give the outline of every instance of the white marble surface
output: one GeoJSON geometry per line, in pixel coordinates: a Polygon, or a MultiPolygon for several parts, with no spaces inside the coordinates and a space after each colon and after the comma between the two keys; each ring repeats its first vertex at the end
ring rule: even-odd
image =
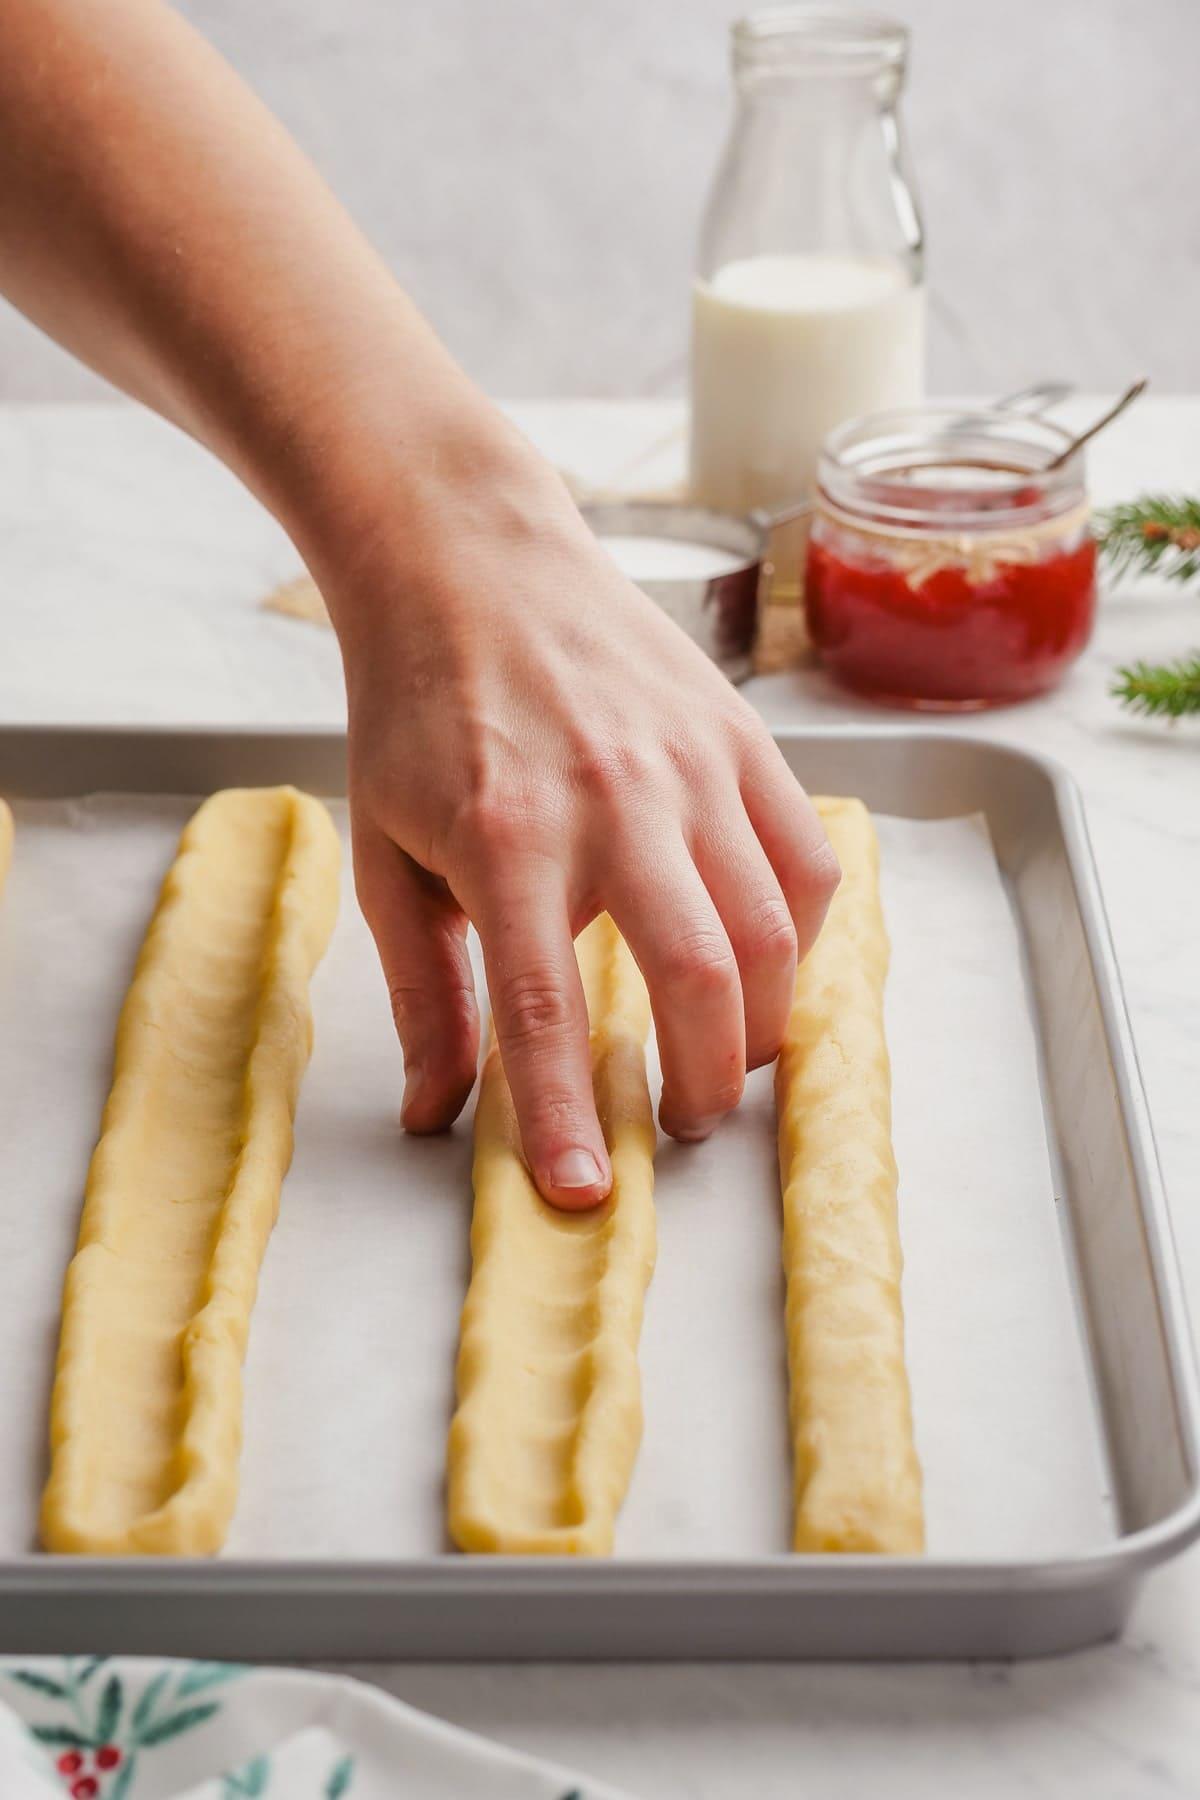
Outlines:
{"type": "MultiPolygon", "coordinates": [[[[757,1800],[804,1794],[839,1800],[886,1791],[895,1800],[938,1794],[1139,1800],[1200,1793],[1200,1554],[1192,1554],[1151,1580],[1123,1643],[1063,1661],[1020,1666],[651,1668],[404,1667],[363,1671],[409,1701],[520,1746],[556,1756],[655,1800],[754,1793],[757,1800]]],[[[337,721],[343,714],[336,649],[328,633],[259,611],[256,600],[297,565],[287,542],[233,481],[186,441],[133,408],[0,409],[0,720],[155,720],[212,723],[337,721]]],[[[1093,648],[1057,696],[1020,709],[939,726],[1039,748],[1065,761],[1082,786],[1142,1061],[1189,1290],[1200,1295],[1200,1140],[1195,1117],[1200,1081],[1200,936],[1195,927],[1200,869],[1200,723],[1171,728],[1126,719],[1105,695],[1111,666],[1127,657],[1179,653],[1200,644],[1200,598],[1149,585],[1108,595],[1093,648]]],[[[1094,487],[1102,501],[1152,486],[1200,487],[1200,400],[1147,400],[1094,452],[1094,487]]],[[[543,447],[579,472],[602,480],[678,426],[678,413],[659,404],[540,404],[515,409],[543,447]]],[[[746,691],[773,721],[845,721],[876,715],[848,704],[815,672],[759,680],[746,691]]],[[[670,475],[679,441],[642,466],[646,478],[670,475]]]]}

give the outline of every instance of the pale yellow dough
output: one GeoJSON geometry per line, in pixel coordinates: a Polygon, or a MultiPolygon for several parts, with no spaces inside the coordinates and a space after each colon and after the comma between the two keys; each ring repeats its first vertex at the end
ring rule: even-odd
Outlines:
{"type": "Polygon", "coordinates": [[[616,1515],[626,1492],[641,1436],[642,1414],[637,1353],[644,1297],[655,1259],[653,1172],[655,1131],[646,1077],[644,1046],[650,1019],[647,992],[632,957],[611,920],[603,915],[579,936],[577,953],[588,1001],[595,1097],[613,1168],[613,1195],[605,1207],[583,1214],[560,1213],[541,1200],[524,1164],[508,1083],[494,1045],[485,1063],[475,1123],[473,1272],[462,1316],[457,1409],[448,1447],[448,1521],[452,1539],[463,1550],[506,1553],[605,1555],[612,1551],[616,1515]]]}
{"type": "Polygon", "coordinates": [[[857,799],[825,799],[816,803],[842,867],[842,881],[816,944],[798,971],[794,1003],[776,1077],[787,1291],[787,1331],[795,1485],[794,1546],[801,1551],[912,1553],[924,1548],[921,1471],[914,1447],[909,1387],[904,1358],[896,1168],[891,1141],[890,1068],[884,1032],[883,995],[889,952],[879,896],[877,841],[869,813],[857,799]]]}
{"type": "Polygon", "coordinates": [[[42,1541],[52,1550],[105,1554],[214,1552],[224,1540],[236,1501],[241,1431],[241,1370],[260,1268],[292,1150],[292,1118],[311,1043],[308,980],[331,935],[338,903],[339,840],[324,806],[290,788],[220,792],[202,805],[187,827],[159,898],[119,1020],[111,1091],[88,1178],[77,1250],[67,1273],[51,1422],[52,1467],[42,1506],[42,1541]]]}

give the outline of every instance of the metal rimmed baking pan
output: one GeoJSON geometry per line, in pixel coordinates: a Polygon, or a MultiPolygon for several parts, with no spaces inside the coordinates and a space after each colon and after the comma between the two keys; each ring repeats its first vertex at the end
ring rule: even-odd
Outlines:
{"type": "MultiPolygon", "coordinates": [[[[1027,1656],[1075,1648],[1119,1631],[1142,1576],[1200,1534],[1197,1474],[1197,1389],[1178,1274],[1146,1109],[1078,796],[1066,775],[1026,753],[932,732],[886,729],[780,733],[783,751],[811,789],[858,793],[878,812],[923,818],[984,814],[1020,933],[1040,1065],[1047,1148],[1112,1497],[1113,1534],[1050,1557],[880,1559],[789,1555],[596,1563],[431,1556],[410,1559],[222,1557],[214,1562],[94,1560],[11,1554],[0,1560],[0,1650],[15,1652],[105,1649],[240,1657],[698,1658],[1027,1656]]],[[[330,797],[344,792],[344,742],[337,733],[0,729],[0,791],[22,800],[106,793],[201,795],[223,785],[290,781],[330,797]]],[[[7,1370],[8,1380],[43,1380],[38,1373],[7,1370]]],[[[369,1456],[354,1478],[370,1479],[369,1456]]]]}

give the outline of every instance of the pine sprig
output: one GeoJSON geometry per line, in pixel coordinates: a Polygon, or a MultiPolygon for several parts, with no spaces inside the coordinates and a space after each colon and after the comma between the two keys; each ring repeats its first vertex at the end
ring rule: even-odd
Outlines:
{"type": "Polygon", "coordinates": [[[1156,573],[1165,579],[1186,582],[1200,575],[1200,498],[1163,495],[1144,495],[1133,501],[1104,510],[1095,515],[1099,541],[1112,575],[1117,578],[1133,570],[1156,573]]]}
{"type": "Polygon", "coordinates": [[[1153,665],[1141,662],[1119,669],[1111,692],[1131,710],[1144,716],[1156,716],[1174,719],[1200,712],[1200,652],[1172,663],[1153,665]]]}

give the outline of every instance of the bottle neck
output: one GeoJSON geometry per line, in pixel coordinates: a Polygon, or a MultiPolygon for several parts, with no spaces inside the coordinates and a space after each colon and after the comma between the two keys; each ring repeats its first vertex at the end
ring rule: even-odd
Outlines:
{"type": "Polygon", "coordinates": [[[737,86],[735,118],[726,161],[726,186],[736,192],[736,201],[710,222],[704,258],[711,269],[730,256],[762,250],[828,251],[891,256],[903,261],[917,280],[920,273],[921,226],[905,170],[899,122],[894,106],[900,83],[892,81],[886,94],[877,79],[822,73],[818,75],[742,79],[737,86]]]}
{"type": "Polygon", "coordinates": [[[920,279],[922,233],[897,110],[907,59],[907,31],[891,19],[828,7],[797,5],[752,13],[733,28],[733,49],[736,107],[732,131],[713,185],[701,235],[699,273],[709,279],[725,263],[761,255],[843,254],[899,261],[914,281],[920,279]]]}
{"type": "Polygon", "coordinates": [[[835,157],[886,155],[897,131],[894,103],[881,100],[873,85],[855,78],[802,80],[739,82],[735,97],[735,134],[775,144],[777,153],[799,159],[804,168],[815,155],[824,163],[835,157]]]}

